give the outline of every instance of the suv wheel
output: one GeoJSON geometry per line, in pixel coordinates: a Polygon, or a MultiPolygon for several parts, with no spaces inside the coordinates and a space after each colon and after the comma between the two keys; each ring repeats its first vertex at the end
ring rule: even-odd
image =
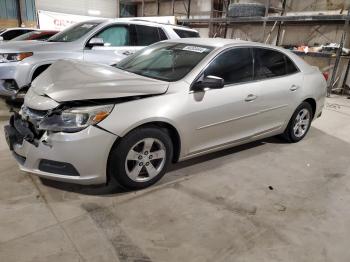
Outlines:
{"type": "Polygon", "coordinates": [[[310,128],[313,116],[313,113],[312,108],[310,104],[306,102],[303,102],[303,103],[299,105],[297,109],[295,111],[283,135],[284,138],[290,142],[294,142],[292,143],[298,142],[304,138],[308,132],[310,128]]]}
{"type": "Polygon", "coordinates": [[[120,143],[117,143],[112,149],[108,161],[107,173],[110,179],[111,180],[115,179],[118,184],[128,189],[141,189],[149,186],[155,183],[162,178],[171,162],[173,151],[173,146],[166,130],[153,128],[141,128],[133,131],[121,139],[120,143]]]}

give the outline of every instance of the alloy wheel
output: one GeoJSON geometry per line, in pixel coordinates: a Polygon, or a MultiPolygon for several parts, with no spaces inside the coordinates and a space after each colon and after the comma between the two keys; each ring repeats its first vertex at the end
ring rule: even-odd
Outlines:
{"type": "Polygon", "coordinates": [[[162,170],[165,164],[166,160],[166,149],[164,144],[160,140],[153,138],[146,138],[137,142],[129,151],[126,157],[125,163],[125,167],[126,173],[131,180],[138,182],[146,182],[157,176],[162,170]]]}
{"type": "Polygon", "coordinates": [[[310,112],[305,108],[304,108],[297,114],[294,125],[293,130],[294,135],[299,138],[304,136],[308,129],[310,124],[311,116],[310,112]]]}

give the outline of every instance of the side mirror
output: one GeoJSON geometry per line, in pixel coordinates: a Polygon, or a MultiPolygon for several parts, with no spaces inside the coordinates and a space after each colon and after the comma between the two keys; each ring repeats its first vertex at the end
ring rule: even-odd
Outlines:
{"type": "Polygon", "coordinates": [[[89,47],[100,46],[104,46],[104,42],[103,38],[91,38],[89,42],[88,41],[88,45],[89,47]]]}
{"type": "Polygon", "coordinates": [[[4,40],[2,36],[0,36],[0,42],[4,40]]]}
{"type": "Polygon", "coordinates": [[[209,75],[209,76],[204,77],[204,79],[198,81],[193,85],[192,90],[197,91],[202,90],[205,88],[216,89],[220,89],[224,87],[224,79],[223,79],[219,77],[209,75]]]}

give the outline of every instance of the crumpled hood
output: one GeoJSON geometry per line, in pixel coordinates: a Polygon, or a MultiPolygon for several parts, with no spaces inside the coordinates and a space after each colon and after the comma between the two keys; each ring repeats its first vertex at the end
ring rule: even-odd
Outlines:
{"type": "Polygon", "coordinates": [[[124,71],[111,66],[81,62],[76,60],[60,60],[51,65],[44,73],[34,80],[31,87],[36,94],[49,97],[58,102],[72,101],[94,99],[100,99],[117,98],[144,95],[161,94],[166,92],[169,85],[169,83],[162,81],[148,78],[124,71]]]}

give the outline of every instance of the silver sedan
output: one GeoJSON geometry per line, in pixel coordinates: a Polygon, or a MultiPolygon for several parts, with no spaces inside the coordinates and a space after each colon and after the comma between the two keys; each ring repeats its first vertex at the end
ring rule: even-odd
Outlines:
{"type": "Polygon", "coordinates": [[[282,135],[287,141],[297,142],[303,139],[308,132],[312,120],[321,115],[326,93],[326,81],[318,70],[287,50],[257,43],[222,39],[181,39],[160,42],[142,50],[113,66],[90,64],[77,61],[58,61],[34,81],[26,96],[21,112],[12,117],[9,125],[5,127],[7,140],[21,169],[51,179],[82,184],[118,183],[126,188],[139,189],[152,185],[164,175],[170,163],[180,161],[215,151],[275,135],[282,135]]]}

